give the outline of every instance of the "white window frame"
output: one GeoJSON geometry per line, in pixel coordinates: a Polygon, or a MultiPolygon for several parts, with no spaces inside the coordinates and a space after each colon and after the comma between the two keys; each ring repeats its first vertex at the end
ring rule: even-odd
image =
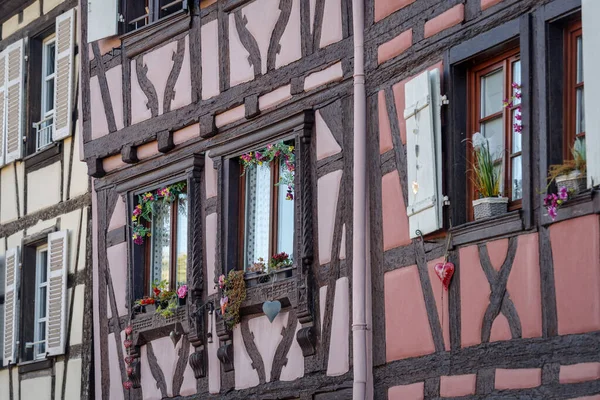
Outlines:
{"type": "MultiPolygon", "coordinates": [[[[46,349],[44,345],[44,353],[40,352],[40,344],[46,345],[46,332],[44,332],[44,336],[40,337],[41,333],[39,327],[40,323],[44,323],[47,324],[48,312],[48,284],[49,278],[47,273],[48,269],[47,263],[49,262],[48,245],[44,244],[36,248],[36,261],[35,294],[34,339],[33,345],[34,353],[34,359],[37,360],[46,358],[46,349]],[[46,287],[46,309],[45,316],[41,318],[39,304],[41,300],[40,295],[40,290],[46,287]],[[41,255],[45,252],[46,254],[46,264],[42,266],[41,255]],[[42,269],[46,274],[46,282],[39,282],[42,275],[42,269]]],[[[45,330],[47,330],[47,325],[45,330]]]]}
{"type": "Polygon", "coordinates": [[[54,45],[54,56],[57,57],[56,40],[56,35],[52,34],[43,41],[42,46],[42,59],[41,82],[41,121],[33,125],[36,129],[36,151],[39,151],[52,143],[52,138],[54,127],[54,119],[55,103],[51,110],[47,110],[48,106],[47,101],[48,84],[51,80],[55,86],[56,82],[56,67],[53,68],[53,73],[49,75],[45,75],[48,68],[49,62],[48,58],[50,54],[49,49],[50,45],[54,45]]]}

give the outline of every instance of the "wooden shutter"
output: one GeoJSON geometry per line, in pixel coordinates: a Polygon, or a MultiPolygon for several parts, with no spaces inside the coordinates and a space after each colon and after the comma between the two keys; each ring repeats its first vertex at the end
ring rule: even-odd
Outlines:
{"type": "Polygon", "coordinates": [[[441,102],[439,69],[422,73],[405,84],[405,104],[404,117],[406,121],[406,136],[408,196],[407,213],[409,220],[410,238],[418,237],[418,230],[423,235],[436,231],[442,227],[442,209],[443,201],[441,191],[441,127],[440,112],[441,102]]]}
{"type": "Polygon", "coordinates": [[[118,0],[88,0],[88,23],[87,38],[90,43],[97,40],[116,35],[118,34],[118,21],[119,17],[118,8],[118,0]]]}
{"type": "Polygon", "coordinates": [[[6,126],[5,130],[6,134],[6,155],[5,162],[9,163],[21,157],[23,130],[23,95],[24,81],[23,77],[24,73],[24,42],[22,38],[21,40],[11,45],[6,49],[7,65],[6,71],[7,75],[5,109],[6,107],[6,126]]]}
{"type": "Polygon", "coordinates": [[[65,345],[67,289],[68,231],[59,231],[48,235],[48,252],[49,256],[48,269],[49,288],[48,293],[47,309],[46,350],[48,356],[63,354],[65,345]]]}
{"type": "Polygon", "coordinates": [[[3,362],[4,366],[16,362],[15,354],[16,352],[16,340],[18,332],[17,327],[18,314],[17,312],[18,300],[17,296],[18,292],[19,260],[17,247],[7,250],[6,255],[5,290],[4,325],[4,347],[3,362]]]}
{"type": "Polygon", "coordinates": [[[71,132],[73,100],[74,55],[75,27],[75,17],[74,8],[56,17],[56,46],[55,69],[56,72],[54,98],[55,115],[54,118],[54,128],[52,137],[53,141],[58,141],[69,136],[71,132]]]}
{"type": "Polygon", "coordinates": [[[585,100],[585,131],[587,170],[587,180],[589,188],[600,185],[600,118],[597,113],[600,109],[600,100],[596,94],[600,89],[600,76],[596,73],[600,65],[600,53],[596,48],[597,40],[600,36],[600,24],[598,23],[600,16],[600,2],[597,0],[583,0],[582,5],[583,52],[583,66],[585,86],[584,92],[585,100]]]}
{"type": "Polygon", "coordinates": [[[0,166],[4,165],[5,155],[5,128],[6,114],[5,116],[6,108],[5,106],[6,102],[6,73],[7,71],[6,66],[7,62],[6,51],[2,51],[4,52],[0,52],[0,166]]]}

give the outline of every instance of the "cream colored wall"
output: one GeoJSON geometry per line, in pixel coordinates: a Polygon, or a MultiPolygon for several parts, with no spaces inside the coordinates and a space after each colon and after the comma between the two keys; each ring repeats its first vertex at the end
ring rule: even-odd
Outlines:
{"type": "Polygon", "coordinates": [[[61,199],[60,187],[61,183],[61,163],[57,162],[48,166],[27,174],[28,197],[27,195],[27,211],[30,213],[49,207],[58,203],[61,199]]]}
{"type": "Polygon", "coordinates": [[[38,0],[27,7],[23,11],[23,16],[22,21],[23,22],[19,23],[19,17],[17,13],[2,24],[2,40],[8,37],[17,31],[26,26],[32,22],[40,16],[40,4],[38,0]]]}

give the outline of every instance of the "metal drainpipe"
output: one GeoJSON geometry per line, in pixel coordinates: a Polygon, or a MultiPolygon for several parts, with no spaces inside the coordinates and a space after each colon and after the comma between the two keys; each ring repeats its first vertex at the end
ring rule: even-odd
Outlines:
{"type": "Polygon", "coordinates": [[[367,395],[368,368],[367,341],[366,296],[367,260],[367,224],[366,203],[368,192],[366,177],[366,99],[364,65],[364,0],[353,0],[354,72],[354,118],[353,201],[353,261],[352,265],[353,281],[352,295],[353,303],[353,368],[354,372],[353,393],[353,400],[367,400],[367,395]]]}

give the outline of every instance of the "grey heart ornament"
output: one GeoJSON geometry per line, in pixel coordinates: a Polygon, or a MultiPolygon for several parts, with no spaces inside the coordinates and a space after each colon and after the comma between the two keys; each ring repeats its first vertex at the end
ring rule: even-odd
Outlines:
{"type": "Polygon", "coordinates": [[[262,308],[264,313],[272,324],[273,321],[277,316],[281,310],[281,304],[280,302],[276,300],[277,301],[265,301],[262,308]]]}
{"type": "Polygon", "coordinates": [[[173,343],[173,344],[175,348],[180,339],[182,335],[181,333],[175,331],[171,331],[170,333],[170,337],[173,343]]]}

